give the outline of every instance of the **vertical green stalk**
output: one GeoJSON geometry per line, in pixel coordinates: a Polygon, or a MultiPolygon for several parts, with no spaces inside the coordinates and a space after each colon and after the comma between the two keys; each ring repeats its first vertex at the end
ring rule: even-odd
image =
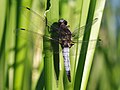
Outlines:
{"type": "Polygon", "coordinates": [[[2,0],[0,3],[0,13],[1,11],[0,18],[1,22],[0,23],[0,90],[5,90],[6,84],[6,80],[7,80],[6,76],[7,76],[6,70],[7,64],[6,66],[7,63],[5,53],[5,45],[6,33],[6,29],[8,17],[8,15],[6,15],[7,11],[7,4],[8,4],[7,0],[2,1],[4,0],[2,0]]]}
{"type": "MultiPolygon", "coordinates": [[[[32,58],[32,55],[30,53],[28,54],[27,55],[28,51],[27,44],[27,40],[25,41],[21,36],[20,38],[20,34],[21,33],[17,32],[16,41],[15,53],[14,72],[14,76],[13,89],[18,90],[16,89],[20,90],[21,89],[28,90],[26,89],[30,90],[31,88],[31,64],[30,65],[31,61],[30,61],[32,58]],[[30,57],[31,57],[31,58],[27,58],[30,57]]],[[[16,14],[17,16],[16,15],[17,21],[16,19],[17,26],[16,24],[17,29],[19,26],[19,28],[23,26],[25,27],[23,28],[27,28],[29,24],[27,21],[27,24],[24,20],[24,16],[22,12],[26,12],[24,11],[23,11],[19,8],[22,6],[27,6],[29,5],[30,7],[31,1],[32,0],[28,0],[28,2],[27,3],[23,1],[18,1],[17,4],[16,14]]],[[[27,13],[27,17],[28,17],[27,19],[29,20],[29,13],[27,13]]],[[[24,37],[28,37],[26,36],[28,35],[24,36],[24,37]]]]}
{"type": "MultiPolygon", "coordinates": [[[[56,81],[57,83],[54,70],[53,54],[54,53],[49,50],[50,47],[51,49],[51,42],[44,38],[44,43],[43,41],[45,55],[44,60],[44,64],[45,78],[45,89],[47,90],[51,90],[55,89],[56,90],[57,86],[56,81]]],[[[54,22],[58,20],[59,16],[59,0],[46,0],[46,9],[47,11],[46,16],[47,20],[51,22],[52,25],[52,22],[54,22]]],[[[45,35],[50,36],[49,30],[51,30],[47,27],[49,26],[46,26],[45,35]]]]}
{"type": "MultiPolygon", "coordinates": [[[[78,65],[76,73],[75,85],[75,89],[78,90],[80,88],[81,84],[82,78],[84,67],[85,60],[87,51],[88,44],[84,45],[86,44],[82,44],[81,51],[81,52],[85,51],[83,50],[86,49],[84,54],[80,54],[79,61],[78,60],[78,65]],[[86,48],[84,48],[85,45],[86,48]],[[78,79],[79,76],[79,81],[78,79]]],[[[94,11],[96,3],[96,0],[92,0],[90,3],[88,17],[87,22],[92,22],[94,11]],[[92,9],[92,7],[93,7],[93,8],[92,9]],[[89,15],[90,15],[90,16],[89,17],[89,15]]],[[[87,28],[89,27],[85,28],[85,31],[87,31],[87,34],[84,35],[83,40],[84,41],[89,41],[90,32],[91,30],[90,29],[92,28],[87,28]]]]}
{"type": "Polygon", "coordinates": [[[13,68],[14,58],[13,60],[14,54],[14,48],[13,50],[15,43],[15,38],[14,40],[15,36],[15,33],[13,33],[13,29],[17,28],[16,27],[16,23],[15,25],[16,17],[15,19],[16,15],[16,1],[12,1],[10,2],[9,0],[7,7],[7,15],[6,13],[7,17],[7,21],[6,32],[5,47],[5,54],[6,58],[5,59],[7,67],[7,72],[6,79],[7,77],[6,84],[7,86],[6,87],[10,89],[13,89],[13,68]]]}
{"type": "MultiPolygon", "coordinates": [[[[82,53],[84,51],[86,52],[83,54],[80,54],[78,65],[76,73],[75,86],[75,90],[79,90],[81,87],[81,90],[86,90],[87,83],[89,75],[90,70],[92,63],[92,61],[95,49],[91,50],[93,52],[89,52],[89,50],[90,46],[95,47],[96,43],[95,43],[92,45],[91,45],[88,43],[87,42],[85,46],[85,44],[83,45],[82,43],[81,52],[82,53]],[[82,48],[85,47],[87,48],[82,48]],[[79,77],[79,81],[78,79],[79,77]]],[[[98,20],[96,24],[94,25],[92,26],[94,27],[85,28],[85,32],[87,29],[87,33],[84,34],[83,41],[88,41],[92,39],[94,40],[96,39],[97,41],[99,30],[100,24],[102,16],[102,13],[101,15],[100,11],[96,11],[102,6],[102,8],[101,9],[103,12],[105,1],[101,1],[93,0],[90,2],[89,10],[88,14],[87,23],[90,22],[92,23],[92,21],[94,18],[98,18],[98,20]],[[97,6],[100,2],[103,4],[100,4],[101,6],[97,6]],[[99,14],[99,18],[96,14],[96,13],[99,14]],[[95,29],[97,30],[94,30],[95,29]]]]}
{"type": "MultiPolygon", "coordinates": [[[[96,18],[97,16],[98,20],[95,24],[96,25],[93,25],[91,29],[90,40],[93,39],[93,40],[98,38],[100,25],[101,23],[103,13],[106,0],[97,0],[96,3],[94,15],[93,17],[96,18]]],[[[90,70],[92,65],[93,58],[95,50],[95,49],[92,50],[87,52],[87,55],[85,64],[84,68],[86,68],[84,70],[82,82],[81,86],[81,90],[85,90],[87,86],[88,79],[90,74],[90,70]]],[[[98,42],[96,42],[92,44],[92,46],[96,46],[96,43],[98,42]]],[[[89,43],[88,47],[88,51],[91,45],[89,43]]]]}

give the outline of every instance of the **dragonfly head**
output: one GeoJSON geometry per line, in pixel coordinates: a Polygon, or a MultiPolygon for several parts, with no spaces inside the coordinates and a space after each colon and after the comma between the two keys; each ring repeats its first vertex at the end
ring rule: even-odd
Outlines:
{"type": "Polygon", "coordinates": [[[62,24],[67,25],[67,21],[63,19],[59,19],[58,22],[59,26],[62,24]]]}

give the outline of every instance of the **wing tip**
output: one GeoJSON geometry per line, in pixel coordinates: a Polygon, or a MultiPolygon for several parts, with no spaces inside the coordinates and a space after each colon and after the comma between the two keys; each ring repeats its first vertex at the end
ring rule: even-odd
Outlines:
{"type": "Polygon", "coordinates": [[[31,10],[29,7],[26,7],[26,9],[31,10]]]}
{"type": "Polygon", "coordinates": [[[25,28],[20,28],[20,30],[25,30],[25,28]]]}
{"type": "Polygon", "coordinates": [[[21,6],[18,8],[23,9],[21,8],[25,9],[24,8],[28,10],[32,10],[28,7],[26,6],[21,6]]]}
{"type": "Polygon", "coordinates": [[[16,32],[17,32],[21,30],[25,31],[27,29],[23,28],[18,28],[13,31],[16,32]]]}

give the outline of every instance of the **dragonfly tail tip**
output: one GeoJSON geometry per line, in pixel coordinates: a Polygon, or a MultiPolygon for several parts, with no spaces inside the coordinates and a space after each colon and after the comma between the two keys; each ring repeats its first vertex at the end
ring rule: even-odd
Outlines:
{"type": "Polygon", "coordinates": [[[67,75],[69,82],[71,82],[71,78],[70,71],[68,71],[67,75]]]}

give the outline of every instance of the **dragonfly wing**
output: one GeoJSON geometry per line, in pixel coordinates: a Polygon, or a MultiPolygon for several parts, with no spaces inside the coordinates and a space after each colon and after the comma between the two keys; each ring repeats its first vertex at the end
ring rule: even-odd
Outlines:
{"type": "Polygon", "coordinates": [[[53,41],[57,43],[59,43],[58,39],[56,38],[51,38],[50,36],[46,36],[46,35],[35,32],[32,30],[30,30],[22,28],[18,28],[17,30],[16,28],[16,34],[19,38],[29,41],[32,45],[33,43],[33,46],[40,48],[39,43],[40,42],[42,41],[43,43],[43,38],[46,38],[47,41],[53,41]]]}
{"type": "Polygon", "coordinates": [[[56,22],[53,23],[47,20],[44,16],[45,15],[41,16],[41,15],[30,8],[28,7],[21,6],[20,9],[21,12],[24,18],[24,21],[28,23],[29,23],[29,29],[36,31],[35,30],[38,32],[38,30],[42,30],[41,31],[45,29],[42,29],[46,27],[44,26],[47,26],[52,29],[49,30],[54,30],[59,31],[58,28],[58,23],[56,22]]]}
{"type": "Polygon", "coordinates": [[[97,22],[98,18],[96,18],[91,22],[87,23],[86,25],[79,28],[76,28],[72,33],[72,37],[73,39],[77,39],[81,37],[83,34],[87,32],[88,31],[84,31],[85,27],[86,28],[92,27],[90,26],[97,22]]]}
{"type": "MultiPolygon", "coordinates": [[[[84,41],[80,40],[76,41],[73,42],[76,44],[84,44],[83,48],[88,48],[87,47],[86,44],[89,44],[89,48],[88,51],[92,50],[101,46],[102,42],[102,40],[100,39],[96,40],[98,39],[92,39],[94,40],[84,41]],[[95,44],[96,44],[96,45],[95,46],[95,44]]],[[[86,51],[82,51],[81,54],[84,54],[85,52],[86,51]]],[[[76,49],[72,49],[70,50],[74,50],[76,49]]],[[[82,49],[84,50],[86,49],[82,49]]]]}
{"type": "MultiPolygon", "coordinates": [[[[41,16],[37,13],[31,9],[27,7],[22,6],[19,8],[21,15],[21,16],[24,20],[23,19],[23,23],[28,24],[28,29],[33,30],[37,32],[41,32],[39,33],[44,32],[41,30],[44,30],[46,23],[45,18],[41,16]]],[[[22,28],[26,27],[23,25],[19,27],[24,27],[22,28]]]]}

